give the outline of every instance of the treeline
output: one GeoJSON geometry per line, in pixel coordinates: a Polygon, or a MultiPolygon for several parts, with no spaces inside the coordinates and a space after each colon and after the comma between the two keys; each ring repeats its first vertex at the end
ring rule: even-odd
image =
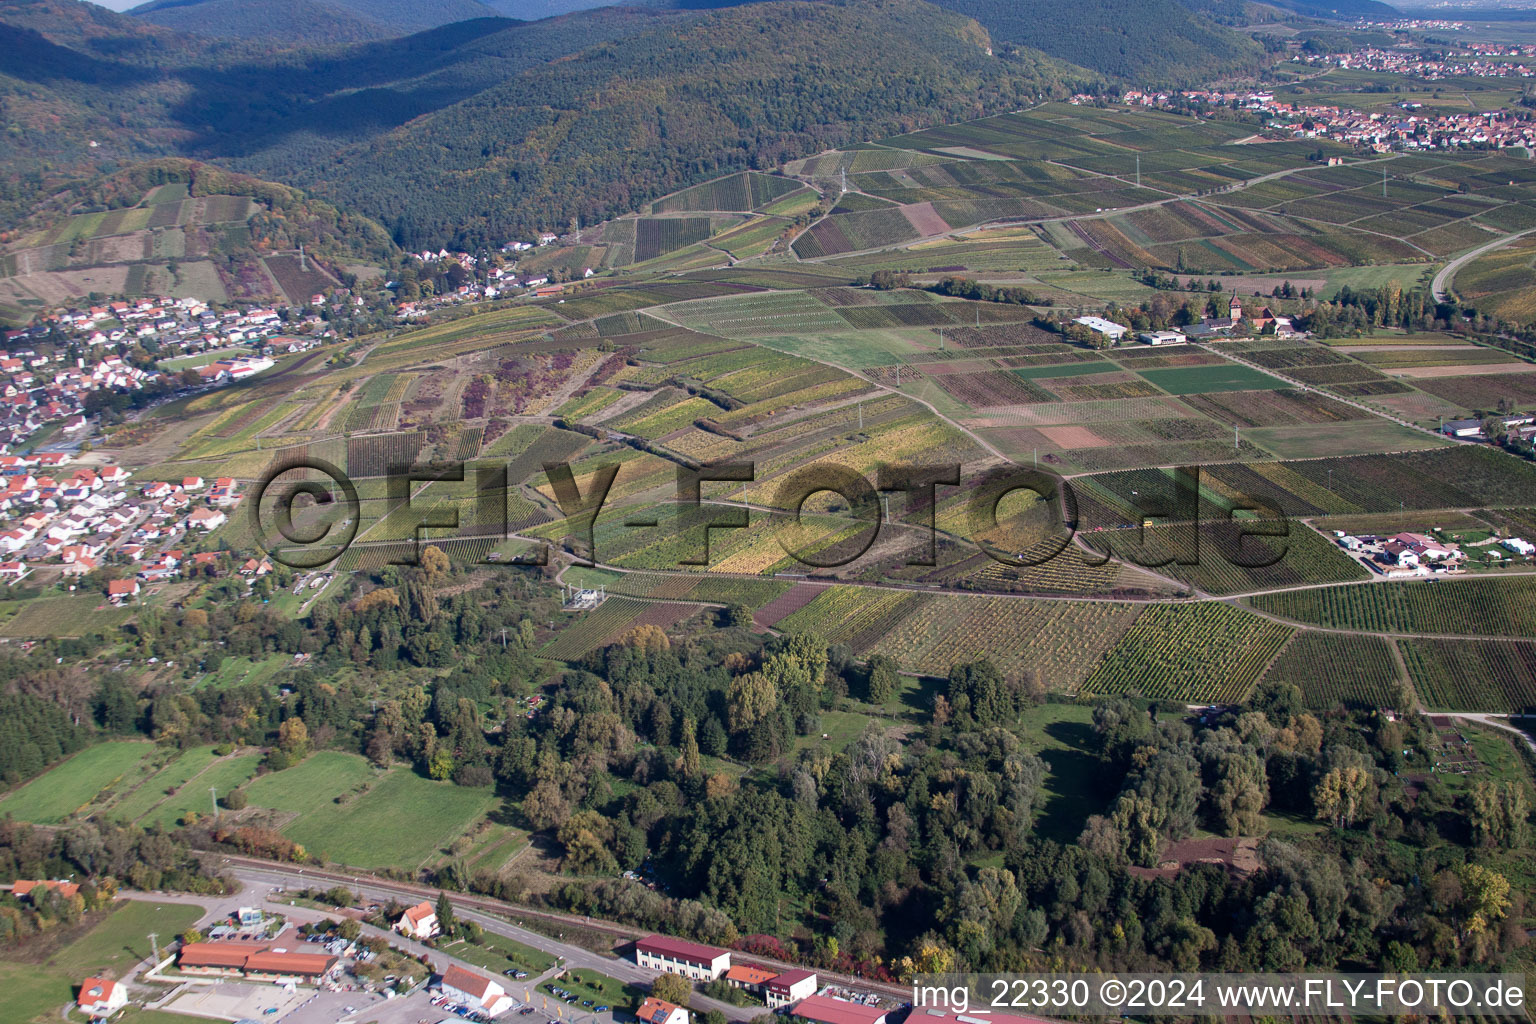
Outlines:
{"type": "MultiPolygon", "coordinates": [[[[986,661],[963,664],[922,691],[903,730],[876,718],[842,749],[815,741],[830,711],[868,712],[897,695],[895,667],[878,658],[866,664],[810,635],[759,638],[727,612],[719,628],[674,637],[640,626],[549,683],[533,719],[515,698],[533,693],[553,593],[529,570],[512,570],[472,589],[429,547],[419,567],[382,569],[296,623],[238,599],[168,614],[145,608],[128,641],[136,656],[177,662],[191,681],[222,640],[225,655],[310,654],[305,667],[282,676],[285,698],[259,686],[189,688],[170,678],[143,694],[120,673],[11,677],[10,690],[43,694],[96,733],[143,733],[171,746],[220,741],[268,745],[267,771],[279,771],[322,748],[362,752],[380,766],[407,760],[428,777],[498,788],[524,827],[549,835],[571,880],[547,892],[516,873],[478,874],[453,860],[427,880],[724,942],[748,933],[773,936],[804,961],[851,971],[1090,969],[1286,970],[1366,965],[1386,971],[1495,965],[1523,941],[1524,896],[1510,881],[1530,854],[1528,781],[1491,778],[1463,787],[1435,774],[1407,789],[1405,752],[1434,749],[1429,723],[1368,712],[1308,712],[1293,686],[1264,690],[1240,711],[1200,724],[1183,707],[1119,698],[1100,702],[1076,743],[1074,808],[1041,814],[1049,775],[1026,726],[1044,694],[1030,674],[1003,674],[986,661]],[[1149,871],[1200,830],[1229,837],[1262,835],[1271,811],[1298,821],[1293,840],[1264,839],[1247,870],[1192,863],[1176,873],[1149,871]],[[635,871],[662,890],[616,876],[635,871]]],[[[303,861],[310,854],[259,823],[234,820],[187,835],[260,856],[303,861]]],[[[94,823],[103,845],[191,886],[186,860],[155,836],[94,823]]],[[[67,840],[14,858],[16,871],[67,872],[49,858],[76,856],[67,840]]]]}
{"type": "Polygon", "coordinates": [[[0,881],[72,878],[80,882],[80,892],[70,896],[51,890],[35,889],[24,903],[9,893],[0,893],[0,943],[13,942],[57,925],[77,922],[85,912],[106,905],[121,883],[143,890],[165,889],[206,894],[229,894],[239,891],[239,883],[206,867],[185,841],[173,835],[108,822],[80,821],[65,828],[43,830],[7,819],[0,819],[0,881]]]}

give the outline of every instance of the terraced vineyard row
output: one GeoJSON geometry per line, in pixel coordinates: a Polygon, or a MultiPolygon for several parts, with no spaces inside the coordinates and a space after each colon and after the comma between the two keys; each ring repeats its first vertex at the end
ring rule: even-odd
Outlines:
{"type": "Polygon", "coordinates": [[[1385,583],[1284,592],[1249,599],[1255,608],[1287,619],[1327,627],[1398,633],[1437,633],[1473,636],[1536,637],[1536,578],[1512,577],[1504,579],[1433,580],[1385,583]]]}
{"type": "Polygon", "coordinates": [[[1194,702],[1241,702],[1275,654],[1295,631],[1224,604],[1206,602],[1186,605],[1157,605],[1149,608],[1083,684],[1082,693],[1136,693],[1146,697],[1194,702]]]}

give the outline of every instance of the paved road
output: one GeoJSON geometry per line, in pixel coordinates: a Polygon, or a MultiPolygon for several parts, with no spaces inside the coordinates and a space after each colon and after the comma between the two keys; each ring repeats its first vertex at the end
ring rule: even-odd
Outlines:
{"type": "Polygon", "coordinates": [[[1468,262],[1485,253],[1501,247],[1518,238],[1532,233],[1536,228],[1532,228],[1510,234],[1492,241],[1459,256],[1452,260],[1436,274],[1432,281],[1432,294],[1435,302],[1444,302],[1448,300],[1455,273],[1468,262]]]}
{"type": "Polygon", "coordinates": [[[1486,726],[1517,735],[1533,753],[1536,753],[1536,739],[1530,733],[1511,724],[1511,717],[1530,718],[1534,716],[1509,716],[1484,713],[1426,711],[1425,713],[1472,721],[1486,726]]]}
{"type": "MultiPolygon", "coordinates": [[[[565,968],[595,970],[621,981],[648,988],[659,973],[640,967],[631,961],[608,956],[513,924],[501,917],[467,906],[468,897],[449,897],[455,900],[455,914],[461,919],[474,921],[488,932],[510,938],[561,960],[565,968]]],[[[246,863],[236,863],[229,869],[248,891],[264,894],[274,886],[295,889],[310,887],[329,887],[338,881],[332,872],[318,878],[313,870],[286,866],[256,867],[246,863]]],[[[347,886],[371,902],[386,902],[392,898],[420,899],[421,893],[358,875],[347,886]]],[[[747,1020],[762,1011],[762,1007],[742,1008],[696,994],[690,1004],[700,1010],[718,1009],[732,1020],[747,1020]]],[[[452,958],[441,952],[411,943],[396,934],[390,940],[419,952],[426,952],[435,965],[452,958]]],[[[542,977],[507,983],[508,992],[519,999],[524,988],[531,989],[542,977]]],[[[220,905],[232,905],[231,898],[225,898],[220,905]]],[[[464,964],[483,975],[483,969],[464,964]]],[[[287,912],[286,904],[273,904],[287,912]]]]}

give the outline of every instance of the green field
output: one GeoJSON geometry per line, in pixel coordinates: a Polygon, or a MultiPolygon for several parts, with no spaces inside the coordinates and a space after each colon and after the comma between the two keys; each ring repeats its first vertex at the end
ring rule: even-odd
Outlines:
{"type": "Polygon", "coordinates": [[[9,814],[20,820],[40,824],[58,823],[84,807],[105,790],[111,787],[156,748],[146,742],[123,741],[104,743],[85,749],[47,772],[0,799],[0,817],[9,814]]]}
{"type": "Polygon", "coordinates": [[[1230,363],[1217,365],[1162,369],[1140,370],[1140,376],[1172,395],[1188,395],[1227,391],[1264,390],[1280,386],[1284,383],[1263,372],[1238,364],[1230,363]]]}
{"type": "Polygon", "coordinates": [[[0,1024],[30,1024],[35,1021],[58,1021],[58,1008],[74,999],[80,979],[93,975],[122,976],[134,963],[152,954],[147,935],[153,930],[162,936],[162,943],[194,924],[203,913],[202,908],[192,905],[123,900],[100,913],[101,919],[85,933],[51,954],[42,964],[0,962],[0,990],[6,997],[0,1001],[0,1024]]]}
{"type": "Polygon", "coordinates": [[[432,857],[473,822],[490,810],[496,799],[490,789],[473,789],[428,780],[401,766],[381,773],[358,756],[323,750],[295,767],[259,777],[247,790],[251,804],[293,814],[293,820],[283,828],[284,833],[315,856],[361,868],[413,866],[432,857]]]}
{"type": "MultiPolygon", "coordinates": [[[[509,969],[526,971],[531,976],[540,974],[555,963],[555,958],[508,937],[487,932],[479,945],[460,940],[439,948],[455,957],[500,975],[509,969]]],[[[510,987],[518,983],[510,979],[503,983],[510,987]]]]}

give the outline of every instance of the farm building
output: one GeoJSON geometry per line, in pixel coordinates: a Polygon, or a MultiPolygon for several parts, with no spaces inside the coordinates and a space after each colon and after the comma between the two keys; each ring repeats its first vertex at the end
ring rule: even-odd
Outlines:
{"type": "Polygon", "coordinates": [[[792,1010],[793,1015],[819,1024],[887,1024],[887,1010],[819,995],[812,995],[799,1001],[792,1010]]]}
{"type": "Polygon", "coordinates": [[[181,948],[177,962],[178,969],[187,974],[238,976],[265,981],[317,983],[332,973],[340,963],[338,956],[326,954],[288,952],[280,939],[270,943],[222,942],[188,943],[181,948]]]}
{"type": "Polygon", "coordinates": [[[730,952],[660,935],[653,935],[636,942],[636,961],[639,966],[683,976],[693,980],[717,980],[730,966],[730,952]]]}
{"type": "Polygon", "coordinates": [[[1138,334],[1138,339],[1142,342],[1151,346],[1160,346],[1186,343],[1188,339],[1182,332],[1171,330],[1159,331],[1142,332],[1138,334]]]}
{"type": "Polygon", "coordinates": [[[1075,319],[1074,322],[1108,338],[1113,342],[1118,343],[1128,332],[1128,328],[1121,325],[1096,316],[1084,316],[1075,319]]]}
{"type": "Polygon", "coordinates": [[[1481,420],[1475,419],[1450,420],[1443,424],[1442,431],[1448,436],[1467,439],[1481,437],[1483,433],[1481,420]]]}

